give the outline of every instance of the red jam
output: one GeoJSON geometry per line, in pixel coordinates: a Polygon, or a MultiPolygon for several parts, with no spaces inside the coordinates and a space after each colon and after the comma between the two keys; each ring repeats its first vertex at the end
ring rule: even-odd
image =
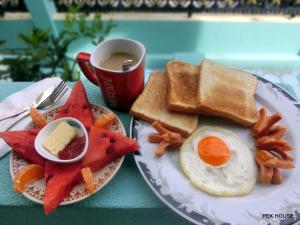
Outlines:
{"type": "Polygon", "coordinates": [[[85,143],[85,137],[79,137],[74,139],[63,149],[63,150],[58,153],[58,158],[64,160],[72,159],[80,155],[83,150],[85,143]]]}

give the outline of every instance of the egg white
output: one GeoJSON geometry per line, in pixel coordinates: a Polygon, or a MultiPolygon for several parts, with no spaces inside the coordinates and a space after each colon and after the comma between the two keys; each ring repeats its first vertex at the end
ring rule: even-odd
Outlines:
{"type": "Polygon", "coordinates": [[[196,187],[210,194],[220,196],[233,196],[244,195],[250,192],[256,183],[257,175],[257,167],[253,155],[247,145],[245,144],[232,132],[222,128],[210,126],[203,126],[187,139],[185,141],[181,148],[180,155],[180,161],[181,167],[185,174],[190,180],[191,183],[196,187]],[[198,154],[197,146],[200,141],[207,136],[215,136],[223,140],[227,145],[230,150],[230,158],[224,165],[217,167],[212,166],[202,161],[198,154]]]}

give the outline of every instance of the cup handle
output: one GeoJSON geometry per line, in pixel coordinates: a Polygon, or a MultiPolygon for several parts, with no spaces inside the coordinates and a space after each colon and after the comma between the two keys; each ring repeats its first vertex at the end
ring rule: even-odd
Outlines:
{"type": "Polygon", "coordinates": [[[98,86],[98,83],[97,78],[94,72],[91,67],[90,62],[90,60],[91,54],[83,52],[79,52],[77,55],[76,60],[80,68],[83,73],[87,78],[87,79],[93,83],[98,86]]]}

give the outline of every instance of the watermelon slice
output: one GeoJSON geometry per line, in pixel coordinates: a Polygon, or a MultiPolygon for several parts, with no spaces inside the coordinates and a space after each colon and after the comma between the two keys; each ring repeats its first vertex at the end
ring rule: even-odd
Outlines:
{"type": "Polygon", "coordinates": [[[75,84],[71,93],[67,101],[62,108],[60,112],[56,115],[55,119],[57,119],[63,117],[73,117],[77,119],[82,122],[84,126],[88,129],[94,124],[94,119],[90,104],[88,100],[86,92],[84,87],[81,81],[79,80],[75,84]]]}
{"type": "Polygon", "coordinates": [[[41,157],[36,151],[34,145],[35,139],[40,129],[35,128],[35,129],[20,131],[14,131],[0,132],[0,137],[3,138],[6,143],[23,158],[29,162],[31,163],[38,164],[43,166],[45,162],[44,158],[41,157]]]}
{"type": "Polygon", "coordinates": [[[46,161],[45,164],[45,179],[47,184],[48,180],[57,174],[59,174],[63,172],[66,165],[62,164],[60,164],[50,161],[46,161]]]}
{"type": "Polygon", "coordinates": [[[77,163],[65,165],[47,161],[45,165],[45,170],[46,188],[44,198],[44,210],[46,214],[53,212],[71,191],[75,185],[82,181],[81,170],[84,167],[90,167],[94,171],[102,168],[119,157],[127,153],[137,150],[139,146],[137,142],[131,139],[104,129],[98,128],[92,126],[89,135],[89,148],[87,153],[83,160],[77,163]]]}
{"type": "Polygon", "coordinates": [[[82,166],[80,162],[79,163],[64,165],[58,164],[51,162],[47,162],[46,165],[45,176],[46,182],[46,186],[44,198],[44,210],[46,215],[54,211],[68,194],[70,193],[75,185],[82,181],[81,170],[82,166]]]}
{"type": "Polygon", "coordinates": [[[53,162],[49,161],[46,161],[45,164],[45,175],[46,185],[50,178],[52,178],[56,173],[56,166],[57,164],[53,162]]]}
{"type": "Polygon", "coordinates": [[[138,143],[132,139],[126,137],[109,131],[101,128],[92,127],[90,131],[89,138],[89,146],[88,151],[82,162],[83,167],[90,167],[92,171],[95,171],[102,168],[114,160],[124,155],[124,154],[136,151],[139,147],[138,143]]]}

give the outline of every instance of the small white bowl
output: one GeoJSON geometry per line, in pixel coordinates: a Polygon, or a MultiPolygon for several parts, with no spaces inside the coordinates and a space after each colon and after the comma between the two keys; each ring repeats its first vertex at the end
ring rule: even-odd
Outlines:
{"type": "Polygon", "coordinates": [[[83,124],[78,120],[71,117],[65,117],[53,121],[46,125],[38,134],[35,140],[35,147],[38,153],[44,158],[51,161],[59,163],[72,163],[78,161],[83,158],[83,156],[87,153],[89,141],[87,131],[83,124]],[[72,159],[68,159],[64,160],[65,159],[60,159],[56,156],[52,154],[46,149],[44,148],[42,142],[43,144],[44,139],[55,129],[60,122],[67,122],[73,126],[79,128],[80,131],[83,132],[83,136],[85,136],[85,144],[81,153],[81,154],[76,157],[72,159]]]}

